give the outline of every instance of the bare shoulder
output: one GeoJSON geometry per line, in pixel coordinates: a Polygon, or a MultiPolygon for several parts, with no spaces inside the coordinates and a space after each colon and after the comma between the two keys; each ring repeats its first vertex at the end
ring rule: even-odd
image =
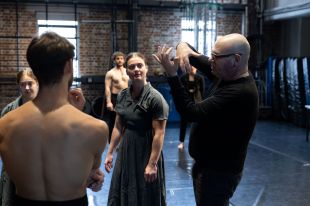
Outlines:
{"type": "Polygon", "coordinates": [[[83,126],[82,125],[81,129],[85,130],[90,134],[94,134],[92,135],[97,136],[98,135],[102,137],[102,136],[107,137],[109,132],[107,124],[103,121],[99,119],[97,119],[87,114],[83,113],[81,113],[81,118],[80,120],[83,126]]]}
{"type": "Polygon", "coordinates": [[[106,78],[111,78],[113,75],[113,69],[112,69],[108,71],[107,70],[105,77],[106,78]]]}
{"type": "Polygon", "coordinates": [[[119,74],[119,70],[115,67],[112,68],[112,69],[108,71],[109,75],[113,77],[116,76],[120,75],[119,74]]]}
{"type": "Polygon", "coordinates": [[[5,122],[4,117],[1,117],[0,120],[0,145],[2,143],[4,132],[5,122]]]}
{"type": "Polygon", "coordinates": [[[86,117],[90,120],[87,122],[91,125],[88,125],[89,127],[95,129],[93,130],[98,130],[98,132],[101,132],[108,133],[108,127],[105,121],[103,121],[99,119],[97,119],[91,116],[86,114],[89,117],[86,117]]]}
{"type": "MultiPolygon", "coordinates": [[[[21,106],[7,113],[3,116],[0,119],[0,141],[7,136],[7,132],[11,129],[16,125],[16,123],[22,122],[24,118],[24,117],[28,114],[26,113],[30,111],[26,109],[22,106],[21,106]]],[[[26,122],[28,121],[23,121],[26,122]]]]}
{"type": "Polygon", "coordinates": [[[98,129],[96,128],[103,129],[107,126],[105,122],[92,116],[81,111],[70,105],[69,108],[68,108],[61,112],[64,114],[68,114],[66,115],[67,117],[69,113],[70,115],[70,121],[72,121],[72,123],[76,123],[80,125],[82,127],[87,127],[93,129],[98,129]]]}
{"type": "Polygon", "coordinates": [[[109,131],[107,124],[103,121],[99,119],[97,119],[89,115],[85,114],[83,114],[87,117],[83,120],[83,126],[79,129],[83,130],[80,132],[86,134],[85,137],[95,144],[97,148],[98,147],[100,148],[103,147],[104,148],[108,139],[109,131]]]}

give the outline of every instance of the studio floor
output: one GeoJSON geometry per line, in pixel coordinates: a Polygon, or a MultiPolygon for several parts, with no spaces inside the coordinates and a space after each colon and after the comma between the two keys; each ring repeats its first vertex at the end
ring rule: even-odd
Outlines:
{"type": "MultiPolygon", "coordinates": [[[[231,206],[310,206],[310,143],[305,142],[305,129],[298,127],[286,122],[258,121],[248,149],[248,153],[245,165],[243,177],[231,201],[231,206]]],[[[191,169],[193,162],[191,158],[188,154],[188,133],[186,138],[184,151],[177,149],[179,128],[177,124],[173,124],[169,123],[166,132],[163,151],[164,152],[167,195],[167,206],[194,206],[195,204],[191,176],[191,169]]],[[[105,174],[105,182],[102,191],[96,193],[88,191],[90,206],[99,206],[106,205],[111,174],[105,174]]],[[[103,161],[105,158],[105,154],[103,154],[103,161]]]]}
{"type": "MultiPolygon", "coordinates": [[[[231,206],[310,206],[310,142],[306,143],[305,136],[306,132],[304,128],[297,127],[289,123],[284,122],[262,121],[258,122],[248,148],[248,153],[245,165],[243,177],[231,201],[231,206]]],[[[191,169],[193,161],[188,154],[188,132],[186,138],[184,151],[177,148],[179,131],[178,124],[169,123],[167,127],[163,150],[164,154],[165,164],[167,195],[167,206],[194,206],[195,204],[191,176],[191,169]]],[[[105,172],[105,182],[102,190],[98,192],[93,192],[88,189],[89,206],[105,206],[107,203],[107,199],[111,175],[105,172]]],[[[104,161],[106,153],[103,153],[102,160],[104,161]]],[[[104,171],[103,162],[101,167],[104,171]]]]}

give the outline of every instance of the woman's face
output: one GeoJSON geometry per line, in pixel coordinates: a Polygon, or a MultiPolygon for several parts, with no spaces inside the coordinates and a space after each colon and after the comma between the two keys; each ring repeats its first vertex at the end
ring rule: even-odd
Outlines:
{"type": "Polygon", "coordinates": [[[127,74],[132,81],[146,81],[146,75],[148,70],[147,66],[142,58],[138,57],[132,57],[132,58],[128,60],[127,65],[127,70],[126,68],[127,74]]]}
{"type": "Polygon", "coordinates": [[[39,89],[39,86],[37,81],[26,74],[24,74],[21,78],[19,84],[20,91],[22,96],[23,100],[27,101],[32,100],[36,97],[39,89]]]}

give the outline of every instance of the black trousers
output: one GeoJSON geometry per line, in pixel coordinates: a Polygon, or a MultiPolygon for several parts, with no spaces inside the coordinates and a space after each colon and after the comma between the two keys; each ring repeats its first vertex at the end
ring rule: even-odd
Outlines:
{"type": "Polygon", "coordinates": [[[180,127],[179,140],[180,142],[184,142],[186,133],[187,125],[188,121],[184,118],[181,117],[180,120],[180,127]]]}
{"type": "Polygon", "coordinates": [[[242,174],[235,174],[220,172],[211,171],[200,165],[195,162],[192,169],[192,175],[194,191],[196,203],[197,206],[229,206],[229,200],[233,195],[241,179],[242,174]]]}
{"type": "MultiPolygon", "coordinates": [[[[107,121],[109,129],[109,136],[108,143],[110,143],[111,139],[112,131],[114,127],[116,117],[116,113],[115,111],[111,111],[107,110],[108,114],[108,119],[107,121]]],[[[115,108],[117,99],[117,95],[119,94],[111,94],[111,101],[112,103],[114,108],[115,108]]]]}

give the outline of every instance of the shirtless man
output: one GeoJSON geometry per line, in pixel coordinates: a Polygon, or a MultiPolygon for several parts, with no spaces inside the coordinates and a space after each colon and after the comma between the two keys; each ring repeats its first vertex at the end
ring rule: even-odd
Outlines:
{"type": "Polygon", "coordinates": [[[114,125],[116,114],[114,110],[114,109],[116,102],[117,94],[122,90],[128,87],[128,84],[129,78],[126,72],[126,68],[124,66],[125,59],[125,55],[121,52],[114,52],[111,58],[114,62],[116,66],[106,73],[105,80],[105,92],[106,106],[108,111],[110,111],[109,114],[109,118],[108,122],[110,134],[109,135],[109,143],[110,141],[111,135],[114,125]]]}
{"type": "Polygon", "coordinates": [[[37,97],[5,115],[0,120],[0,153],[6,170],[16,187],[16,194],[14,198],[13,206],[30,205],[62,205],[87,206],[86,186],[89,182],[88,178],[92,171],[98,169],[101,163],[101,156],[106,144],[108,133],[107,125],[102,121],[94,118],[82,112],[70,104],[68,98],[68,91],[73,79],[73,72],[72,59],[74,55],[74,46],[66,39],[52,32],[47,32],[32,40],[27,50],[27,60],[38,80],[40,87],[37,97]]]}

